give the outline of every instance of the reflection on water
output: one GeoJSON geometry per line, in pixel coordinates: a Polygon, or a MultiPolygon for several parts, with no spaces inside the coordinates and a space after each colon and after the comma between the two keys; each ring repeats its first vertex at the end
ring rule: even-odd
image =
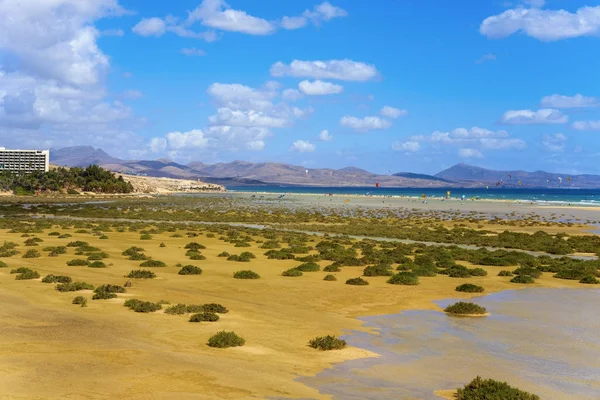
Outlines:
{"type": "MultiPolygon", "coordinates": [[[[339,399],[439,399],[432,393],[438,389],[448,389],[462,386],[477,375],[507,381],[513,385],[540,395],[542,399],[600,399],[600,389],[600,289],[526,289],[515,291],[506,291],[472,300],[487,308],[491,315],[484,318],[457,318],[433,311],[413,311],[392,315],[364,318],[365,324],[376,329],[379,336],[355,331],[345,337],[351,345],[368,349],[381,354],[380,358],[344,362],[311,378],[302,378],[303,382],[339,399]]],[[[455,301],[446,300],[438,303],[442,308],[455,301]]]]}

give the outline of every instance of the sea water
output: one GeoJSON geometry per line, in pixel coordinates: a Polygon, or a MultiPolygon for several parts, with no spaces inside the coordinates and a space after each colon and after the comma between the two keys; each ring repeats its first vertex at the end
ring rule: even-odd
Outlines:
{"type": "MultiPolygon", "coordinates": [[[[512,385],[539,395],[543,399],[559,400],[588,399],[600,399],[600,293],[598,289],[531,289],[507,291],[476,298],[474,302],[487,308],[491,315],[477,318],[454,317],[435,311],[410,311],[399,314],[362,318],[364,324],[378,333],[351,332],[343,336],[351,345],[379,353],[382,357],[343,362],[313,377],[301,378],[302,382],[338,399],[440,399],[433,394],[435,390],[460,388],[478,375],[508,382],[512,385]]],[[[442,308],[455,301],[450,299],[438,303],[442,308]]]]}

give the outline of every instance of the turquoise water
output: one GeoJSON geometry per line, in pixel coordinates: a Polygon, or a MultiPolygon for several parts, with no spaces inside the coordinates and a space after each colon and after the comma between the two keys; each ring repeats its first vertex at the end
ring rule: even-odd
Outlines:
{"type": "MultiPolygon", "coordinates": [[[[343,337],[352,345],[379,353],[382,357],[344,362],[311,378],[302,378],[302,382],[317,388],[323,393],[333,395],[335,399],[440,399],[432,393],[440,389],[450,389],[462,386],[478,375],[505,381],[513,385],[537,394],[543,399],[562,400],[572,399],[591,400],[600,399],[600,314],[596,311],[600,300],[600,289],[545,289],[533,288],[529,289],[502,292],[474,299],[474,302],[487,308],[491,315],[483,318],[456,318],[434,311],[413,311],[392,315],[363,318],[365,325],[376,330],[378,335],[361,332],[351,332],[343,337]]],[[[443,308],[454,301],[450,299],[437,303],[443,308]]]]}
{"type": "Polygon", "coordinates": [[[451,190],[451,197],[458,198],[464,195],[468,199],[474,197],[499,200],[519,200],[544,204],[567,203],[583,205],[600,205],[600,189],[543,188],[534,189],[528,188],[498,188],[492,187],[488,189],[482,188],[435,188],[431,189],[415,188],[387,188],[365,187],[286,187],[274,185],[266,186],[227,186],[228,191],[247,192],[260,192],[281,194],[290,193],[301,193],[345,195],[357,194],[361,195],[370,194],[378,196],[401,196],[418,197],[425,193],[428,197],[445,197],[447,191],[451,190]]]}

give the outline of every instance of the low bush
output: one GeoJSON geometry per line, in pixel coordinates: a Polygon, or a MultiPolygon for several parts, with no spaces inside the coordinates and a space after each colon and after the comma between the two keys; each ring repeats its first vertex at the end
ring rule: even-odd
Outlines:
{"type": "Polygon", "coordinates": [[[370,266],[366,267],[363,271],[363,276],[390,276],[394,273],[391,270],[391,266],[386,264],[378,264],[380,265],[370,266]]]}
{"type": "Polygon", "coordinates": [[[469,269],[461,265],[455,265],[451,267],[443,270],[440,270],[440,274],[445,274],[453,278],[467,278],[471,277],[471,274],[469,269]]]}
{"type": "Polygon", "coordinates": [[[528,275],[515,275],[510,281],[511,283],[526,284],[532,284],[535,282],[534,278],[528,275]]]}
{"type": "Polygon", "coordinates": [[[189,254],[186,254],[189,256],[190,260],[197,260],[195,261],[201,260],[205,260],[206,258],[205,256],[197,252],[190,251],[189,254]]]}
{"type": "Polygon", "coordinates": [[[487,276],[487,274],[488,274],[486,270],[482,268],[472,268],[474,269],[469,269],[469,271],[470,275],[475,276],[487,276]]]}
{"type": "Polygon", "coordinates": [[[253,271],[249,270],[242,270],[234,273],[233,277],[236,279],[259,279],[261,276],[257,273],[253,271]]]}
{"type": "Polygon", "coordinates": [[[87,260],[90,261],[95,261],[102,260],[109,257],[109,256],[107,253],[103,252],[95,252],[89,254],[87,260]]]}
{"type": "Polygon", "coordinates": [[[468,283],[466,283],[456,287],[455,290],[459,292],[474,293],[480,293],[484,291],[484,288],[480,286],[468,283]]]}
{"type": "Polygon", "coordinates": [[[335,264],[332,264],[323,268],[323,271],[326,272],[340,272],[341,270],[339,266],[338,265],[334,263],[335,264]]]}
{"type": "Polygon", "coordinates": [[[419,266],[412,268],[412,273],[413,273],[418,276],[423,277],[432,277],[436,276],[439,270],[434,266],[432,265],[428,265],[430,266],[419,266]]]}
{"type": "Polygon", "coordinates": [[[596,277],[592,275],[590,275],[583,277],[579,282],[583,284],[596,284],[600,283],[600,282],[596,277]]]}
{"type": "Polygon", "coordinates": [[[145,251],[146,250],[140,247],[133,246],[123,251],[122,255],[125,256],[131,256],[138,253],[145,251]]]}
{"type": "Polygon", "coordinates": [[[320,271],[320,266],[317,264],[313,262],[307,262],[305,263],[298,265],[300,266],[295,267],[296,270],[304,272],[313,272],[320,271]]]}
{"type": "Polygon", "coordinates": [[[487,311],[485,308],[473,303],[467,302],[458,302],[449,306],[444,310],[446,313],[464,315],[481,315],[486,313],[487,311]]]}
{"type": "Polygon", "coordinates": [[[334,275],[330,274],[329,274],[325,276],[323,280],[328,281],[337,281],[337,279],[334,275]]]}
{"type": "Polygon", "coordinates": [[[186,265],[180,269],[178,273],[180,275],[198,275],[202,274],[202,269],[199,267],[191,265],[186,265]]]}
{"type": "Polygon", "coordinates": [[[84,241],[74,241],[69,243],[65,246],[70,247],[81,247],[90,245],[86,242],[84,241]]]}
{"type": "Polygon", "coordinates": [[[204,312],[200,313],[194,314],[190,317],[189,322],[215,322],[219,320],[220,319],[219,315],[216,314],[211,312],[204,312]]]}
{"type": "Polygon", "coordinates": [[[483,379],[478,376],[463,388],[458,388],[454,397],[458,400],[540,400],[538,396],[510,386],[505,382],[496,381],[491,379],[483,379]]]}
{"type": "Polygon", "coordinates": [[[72,300],[72,304],[82,305],[80,306],[82,307],[86,307],[87,305],[87,298],[86,298],[82,296],[77,296],[72,300]]]}
{"type": "Polygon", "coordinates": [[[196,242],[189,242],[184,248],[188,250],[196,251],[204,249],[206,249],[206,246],[203,245],[196,242]]]}
{"type": "Polygon", "coordinates": [[[143,270],[137,269],[139,270],[133,270],[126,276],[127,278],[142,279],[152,279],[156,277],[156,275],[154,272],[147,270],[143,270]]]}
{"type": "Polygon", "coordinates": [[[150,240],[152,239],[152,235],[148,234],[143,234],[140,236],[140,240],[150,240]]]}
{"type": "Polygon", "coordinates": [[[245,344],[245,340],[233,332],[220,331],[209,339],[207,344],[211,347],[221,348],[225,348],[242,346],[245,344]]]}
{"type": "Polygon", "coordinates": [[[224,306],[220,304],[216,303],[210,303],[202,305],[202,308],[204,312],[208,312],[224,314],[229,312],[229,310],[224,306]]]}
{"type": "Polygon", "coordinates": [[[39,238],[35,237],[34,237],[27,239],[24,243],[25,246],[38,246],[38,243],[43,242],[43,240],[39,238]]]}
{"type": "Polygon", "coordinates": [[[505,270],[501,270],[498,274],[498,276],[512,276],[514,275],[511,271],[505,270]]]}
{"type": "Polygon", "coordinates": [[[88,265],[89,268],[105,268],[106,266],[107,265],[103,262],[101,261],[95,261],[89,264],[88,265]]]}
{"type": "Polygon", "coordinates": [[[69,276],[57,275],[50,274],[46,276],[42,279],[43,284],[44,283],[68,283],[72,282],[71,276],[70,278],[69,276]]]}
{"type": "Polygon", "coordinates": [[[166,263],[163,262],[158,260],[148,260],[146,261],[141,263],[140,266],[141,267],[147,267],[145,268],[152,267],[166,267],[166,263]]]}
{"type": "Polygon", "coordinates": [[[25,267],[18,267],[20,268],[12,269],[10,272],[10,274],[19,274],[28,272],[33,271],[29,268],[25,267]]]}
{"type": "Polygon", "coordinates": [[[136,312],[143,313],[148,313],[157,311],[162,309],[162,305],[158,303],[154,303],[147,301],[142,301],[138,299],[132,299],[128,299],[124,302],[124,306],[136,312]]]}
{"type": "Polygon", "coordinates": [[[68,283],[60,283],[56,285],[56,289],[60,292],[67,292],[83,290],[93,290],[94,286],[85,282],[72,282],[68,283]]]}
{"type": "Polygon", "coordinates": [[[419,278],[414,272],[404,272],[400,272],[391,276],[386,282],[390,284],[401,285],[419,285],[419,278]]]}
{"type": "Polygon", "coordinates": [[[64,246],[51,246],[43,248],[43,251],[46,251],[56,255],[65,254],[67,253],[67,248],[64,246]]]}
{"type": "Polygon", "coordinates": [[[536,279],[541,277],[542,273],[539,269],[530,267],[520,267],[512,271],[515,275],[527,275],[531,277],[536,279]]]}
{"type": "Polygon", "coordinates": [[[323,351],[332,350],[337,350],[345,348],[347,345],[346,341],[331,335],[321,337],[317,337],[309,341],[309,346],[316,349],[323,351]]]}
{"type": "Polygon", "coordinates": [[[291,277],[299,277],[303,275],[303,272],[295,268],[290,268],[292,269],[285,270],[282,274],[282,276],[291,277]]]}
{"type": "Polygon", "coordinates": [[[81,259],[76,259],[68,261],[65,263],[69,266],[88,266],[89,262],[87,260],[81,259]]]}
{"type": "Polygon", "coordinates": [[[0,262],[0,268],[7,268],[8,266],[7,264],[1,261],[0,262]]]}
{"type": "Polygon", "coordinates": [[[25,280],[36,279],[40,277],[40,274],[36,271],[29,270],[27,271],[26,271],[17,275],[16,275],[15,279],[18,280],[25,280]]]}
{"type": "Polygon", "coordinates": [[[369,285],[368,281],[365,280],[360,277],[355,278],[347,279],[346,284],[351,285],[369,285]]]}
{"type": "Polygon", "coordinates": [[[110,238],[106,235],[102,235],[98,237],[100,238],[98,239],[105,240],[106,240],[110,238]]]}
{"type": "Polygon", "coordinates": [[[41,256],[40,252],[34,249],[29,249],[31,250],[27,250],[25,254],[23,254],[22,258],[38,258],[41,256]]]}
{"type": "Polygon", "coordinates": [[[224,251],[220,253],[216,256],[219,257],[229,257],[231,254],[225,251],[224,251]]]}
{"type": "Polygon", "coordinates": [[[47,235],[50,236],[59,236],[61,235],[60,232],[59,232],[53,231],[55,232],[51,232],[47,235]]]}

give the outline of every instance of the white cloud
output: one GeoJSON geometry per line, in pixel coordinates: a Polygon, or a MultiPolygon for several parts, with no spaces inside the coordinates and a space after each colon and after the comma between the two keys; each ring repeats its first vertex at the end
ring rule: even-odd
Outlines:
{"type": "Polygon", "coordinates": [[[291,146],[291,150],[294,151],[302,153],[309,152],[314,152],[316,148],[316,146],[308,141],[300,140],[295,140],[291,146]]]}
{"type": "Polygon", "coordinates": [[[528,110],[510,110],[504,113],[500,121],[501,123],[509,125],[542,124],[564,124],[568,122],[568,116],[565,115],[558,110],[554,109],[541,109],[536,111],[528,110]]]}
{"type": "Polygon", "coordinates": [[[314,10],[305,10],[301,16],[293,17],[283,17],[281,21],[281,26],[285,29],[292,30],[304,27],[309,21],[313,23],[313,25],[319,25],[324,22],[329,21],[333,19],[347,16],[347,12],[343,9],[332,4],[326,1],[314,7],[314,10]]]}
{"type": "Polygon", "coordinates": [[[121,96],[122,98],[128,100],[134,100],[139,99],[143,97],[143,93],[141,91],[137,90],[127,90],[123,92],[122,91],[121,96]]]}
{"type": "Polygon", "coordinates": [[[132,29],[133,33],[135,33],[141,36],[149,37],[150,36],[161,37],[166,31],[166,24],[163,20],[159,18],[154,17],[150,18],[143,19],[135,25],[132,29]]]}
{"type": "Polygon", "coordinates": [[[385,119],[379,117],[373,116],[368,116],[363,118],[359,118],[352,116],[345,116],[340,119],[340,125],[354,130],[360,132],[366,132],[372,130],[381,130],[389,128],[391,126],[391,122],[385,119]]]}
{"type": "Polygon", "coordinates": [[[270,70],[271,75],[278,77],[284,76],[303,77],[318,79],[332,79],[350,81],[368,81],[377,77],[379,73],[374,65],[354,61],[347,59],[342,60],[318,61],[308,61],[294,60],[289,65],[279,62],[273,64],[270,70]]]}
{"type": "Polygon", "coordinates": [[[408,111],[403,109],[400,109],[389,106],[384,106],[380,111],[380,115],[386,117],[394,119],[408,115],[408,111]]]}
{"type": "Polygon", "coordinates": [[[493,54],[490,53],[482,55],[479,59],[478,58],[475,62],[478,64],[484,63],[486,61],[494,61],[496,60],[496,56],[493,54]]]}
{"type": "Polygon", "coordinates": [[[300,82],[298,86],[301,92],[307,95],[323,95],[338,94],[343,92],[343,86],[324,81],[319,80],[311,81],[305,80],[300,82]]]}
{"type": "Polygon", "coordinates": [[[480,150],[472,148],[460,148],[458,152],[459,156],[462,158],[483,158],[483,155],[480,150]]]}
{"type": "Polygon", "coordinates": [[[302,93],[296,89],[285,89],[282,93],[282,97],[284,100],[291,101],[296,101],[303,97],[302,93]]]}
{"type": "Polygon", "coordinates": [[[246,143],[246,147],[248,150],[257,151],[263,150],[265,146],[265,142],[262,140],[254,140],[246,143]]]}
{"type": "Polygon", "coordinates": [[[495,131],[477,127],[473,127],[469,129],[463,128],[458,128],[448,132],[435,131],[429,135],[420,135],[412,136],[409,140],[410,142],[425,143],[429,143],[436,149],[441,150],[450,146],[458,146],[469,149],[510,150],[521,150],[526,148],[527,144],[523,140],[516,138],[511,138],[509,134],[505,130],[495,131]]]}
{"type": "Polygon", "coordinates": [[[281,25],[284,29],[291,30],[299,29],[305,27],[308,22],[306,18],[302,16],[296,17],[290,17],[284,16],[281,21],[281,25]]]}
{"type": "Polygon", "coordinates": [[[205,51],[200,49],[194,48],[183,48],[182,50],[181,48],[181,53],[187,56],[202,56],[206,55],[205,51]]]}
{"type": "Polygon", "coordinates": [[[480,33],[490,38],[504,38],[520,31],[531,37],[544,41],[551,41],[584,36],[597,36],[600,32],[600,6],[590,7],[580,7],[574,14],[565,10],[551,10],[536,8],[527,8],[521,7],[507,10],[501,14],[485,18],[480,27],[480,33]]]}
{"type": "Polygon", "coordinates": [[[563,152],[566,145],[568,139],[565,135],[561,133],[553,134],[544,135],[542,141],[542,147],[547,151],[556,153],[559,152],[563,152]]]}
{"type": "Polygon", "coordinates": [[[121,29],[107,29],[100,32],[101,37],[102,36],[109,37],[120,37],[124,36],[125,32],[121,29]]]}
{"type": "Polygon", "coordinates": [[[555,94],[543,97],[541,101],[541,106],[549,108],[580,108],[595,107],[600,105],[599,100],[595,97],[587,97],[580,94],[577,94],[573,96],[568,96],[562,95],[555,94]]]}
{"type": "Polygon", "coordinates": [[[600,120],[592,120],[588,121],[577,121],[573,123],[573,128],[580,131],[585,131],[600,130],[600,120]]]}
{"type": "Polygon", "coordinates": [[[209,122],[213,125],[225,125],[232,126],[255,127],[278,128],[286,127],[288,124],[288,120],[284,118],[280,118],[268,115],[267,113],[251,110],[233,110],[229,108],[218,108],[217,114],[209,117],[209,122]]]}
{"type": "Polygon", "coordinates": [[[392,145],[392,149],[395,151],[403,151],[408,153],[412,153],[417,152],[419,151],[421,147],[418,141],[404,141],[406,142],[395,141],[392,145]]]}
{"type": "Polygon", "coordinates": [[[332,141],[333,139],[332,135],[330,134],[328,130],[322,130],[319,135],[319,139],[322,141],[332,141]]]}
{"type": "Polygon", "coordinates": [[[204,0],[196,9],[189,13],[187,22],[192,23],[199,21],[205,26],[226,31],[237,32],[253,35],[268,35],[274,32],[276,28],[274,24],[264,19],[252,16],[241,10],[235,10],[229,7],[224,0],[204,0]]]}

